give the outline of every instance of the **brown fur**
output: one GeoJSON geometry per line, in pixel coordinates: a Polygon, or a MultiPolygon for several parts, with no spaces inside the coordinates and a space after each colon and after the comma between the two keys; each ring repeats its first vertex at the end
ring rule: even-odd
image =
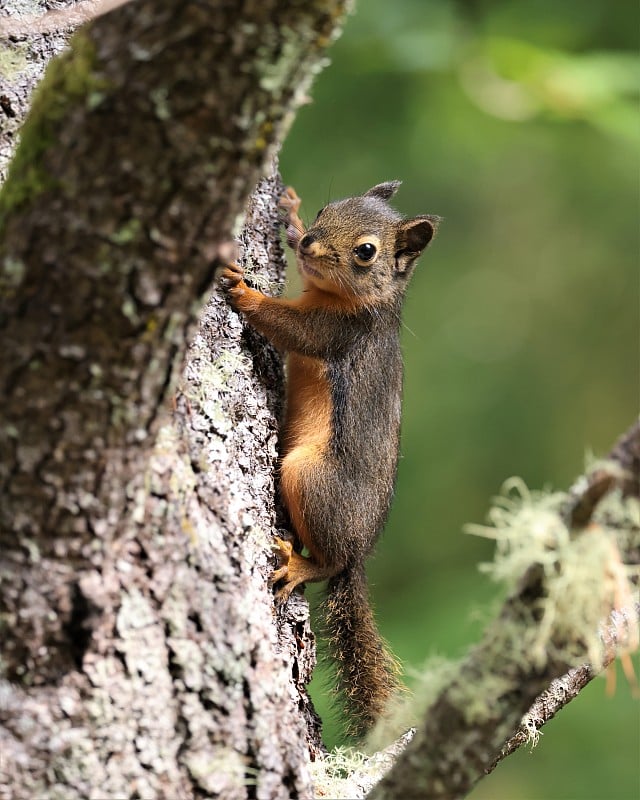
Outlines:
{"type": "Polygon", "coordinates": [[[318,467],[318,463],[326,459],[331,436],[332,399],[324,363],[319,359],[291,353],[288,360],[287,409],[287,423],[284,435],[283,450],[286,454],[282,460],[280,471],[280,488],[283,500],[289,511],[294,528],[301,542],[309,551],[313,560],[320,566],[325,562],[322,552],[316,548],[303,514],[304,498],[302,494],[301,477],[304,473],[313,473],[318,467]]]}
{"type": "Polygon", "coordinates": [[[438,217],[422,216],[405,220],[386,203],[399,185],[398,181],[377,185],[363,195],[327,205],[306,232],[297,213],[300,201],[290,188],[281,203],[287,212],[287,240],[295,249],[304,287],[302,295],[294,300],[268,297],[245,285],[241,268],[228,266],[221,277],[234,306],[278,347],[289,352],[287,402],[280,487],[296,536],[309,552],[308,558],[296,553],[289,542],[277,542],[281,565],[274,573],[274,582],[283,582],[277,594],[282,601],[301,583],[329,578],[328,597],[324,610],[330,648],[350,718],[350,731],[359,736],[373,724],[398,685],[397,666],[377,630],[369,602],[364,565],[384,525],[393,493],[398,454],[402,383],[402,364],[399,343],[400,314],[406,287],[416,260],[435,232],[438,217]]]}

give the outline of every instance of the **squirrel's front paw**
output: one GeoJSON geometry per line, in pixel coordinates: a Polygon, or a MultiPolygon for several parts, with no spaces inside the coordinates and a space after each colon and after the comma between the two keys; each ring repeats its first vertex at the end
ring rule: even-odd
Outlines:
{"type": "Polygon", "coordinates": [[[235,263],[229,263],[221,272],[218,279],[221,287],[229,297],[234,305],[246,291],[247,287],[244,281],[244,271],[242,267],[235,263]]]}
{"type": "Polygon", "coordinates": [[[244,271],[242,267],[235,263],[229,263],[221,272],[218,279],[220,284],[235,310],[250,313],[256,311],[262,302],[264,297],[261,293],[247,286],[244,280],[244,271]]]}
{"type": "Polygon", "coordinates": [[[279,208],[285,211],[288,217],[292,213],[297,215],[301,202],[301,200],[295,191],[292,187],[286,187],[279,201],[279,208]]]}
{"type": "Polygon", "coordinates": [[[282,218],[286,225],[286,236],[288,245],[294,250],[296,250],[300,240],[304,236],[305,232],[304,224],[298,215],[298,212],[302,201],[292,187],[287,187],[281,196],[279,202],[279,209],[283,211],[282,218]]]}

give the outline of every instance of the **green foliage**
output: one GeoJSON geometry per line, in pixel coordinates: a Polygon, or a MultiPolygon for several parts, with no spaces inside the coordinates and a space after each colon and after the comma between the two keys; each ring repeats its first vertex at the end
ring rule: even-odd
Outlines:
{"type": "MultiPolygon", "coordinates": [[[[313,90],[313,103],[301,110],[280,159],[283,176],[303,198],[302,216],[311,220],[328,199],[348,196],[383,180],[398,178],[404,182],[394,202],[404,214],[437,213],[444,217],[438,236],[418,265],[406,303],[404,345],[406,369],[402,456],[392,515],[369,570],[382,631],[409,671],[433,653],[455,660],[477,638],[502,594],[476,567],[492,558],[491,542],[461,534],[465,523],[484,519],[490,498],[508,475],[520,474],[528,486],[566,488],[582,470],[586,448],[603,455],[637,414],[638,258],[637,8],[598,0],[520,0],[475,4],[430,0],[370,1],[359,4],[313,90]]],[[[597,680],[547,728],[533,756],[523,752],[508,760],[471,794],[476,800],[631,799],[637,784],[638,710],[623,679],[612,699],[597,680]]],[[[330,745],[337,736],[328,698],[332,678],[324,671],[313,684],[330,745]]]]}

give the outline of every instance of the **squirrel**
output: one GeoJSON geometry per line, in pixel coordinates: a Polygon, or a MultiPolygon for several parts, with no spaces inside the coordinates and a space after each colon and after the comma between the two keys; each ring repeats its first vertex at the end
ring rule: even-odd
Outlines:
{"type": "Polygon", "coordinates": [[[307,231],[298,215],[301,199],[288,187],[279,203],[286,213],[286,238],[295,253],[303,284],[302,295],[295,299],[269,297],[245,284],[240,266],[227,264],[219,279],[234,309],[243,313],[249,323],[288,355],[286,410],[280,466],[280,492],[298,541],[309,552],[307,557],[293,549],[292,542],[278,539],[275,546],[280,562],[271,580],[282,585],[275,596],[284,602],[299,584],[328,579],[328,596],[322,607],[330,654],[336,663],[339,689],[346,703],[348,734],[359,738],[371,728],[400,686],[397,662],[378,632],[369,599],[365,562],[384,526],[392,498],[398,461],[403,367],[399,339],[401,306],[416,260],[435,235],[440,218],[431,214],[405,219],[387,203],[400,186],[400,180],[378,184],[361,195],[330,203],[320,211],[307,231]]]}

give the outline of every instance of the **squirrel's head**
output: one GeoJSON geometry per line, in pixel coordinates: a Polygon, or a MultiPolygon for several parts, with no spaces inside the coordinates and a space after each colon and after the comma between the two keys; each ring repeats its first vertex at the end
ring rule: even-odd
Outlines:
{"type": "Polygon", "coordinates": [[[330,203],[319,212],[315,220],[298,244],[297,251],[298,265],[305,282],[341,296],[350,295],[363,302],[390,301],[403,294],[415,262],[434,236],[440,217],[425,214],[406,220],[387,203],[400,186],[400,181],[390,181],[376,185],[362,195],[330,203]]]}

